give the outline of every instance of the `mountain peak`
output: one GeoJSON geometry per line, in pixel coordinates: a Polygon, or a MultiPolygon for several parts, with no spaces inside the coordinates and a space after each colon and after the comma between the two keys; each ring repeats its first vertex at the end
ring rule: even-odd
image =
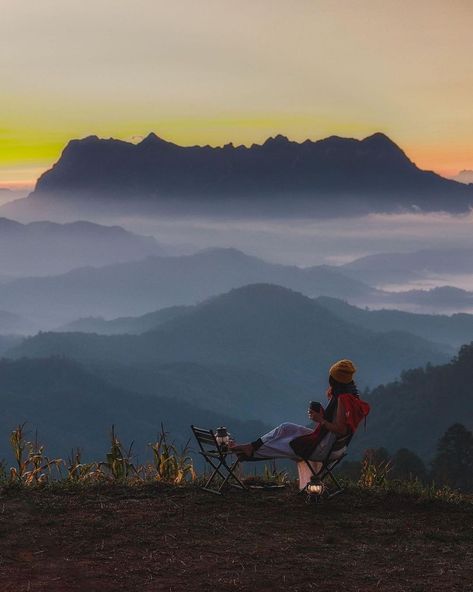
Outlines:
{"type": "Polygon", "coordinates": [[[365,144],[375,145],[381,147],[385,147],[394,148],[398,150],[401,150],[398,145],[385,134],[381,132],[377,132],[369,136],[368,136],[362,140],[362,143],[365,144]]]}
{"type": "Polygon", "coordinates": [[[285,136],[281,134],[279,134],[274,137],[269,137],[263,144],[263,146],[269,146],[286,145],[292,142],[285,136]]]}
{"type": "Polygon", "coordinates": [[[153,132],[150,132],[138,145],[142,146],[143,145],[166,145],[169,143],[163,139],[153,132]]]}
{"type": "Polygon", "coordinates": [[[212,259],[224,262],[231,262],[233,265],[237,263],[256,263],[254,262],[265,264],[263,260],[255,256],[247,254],[240,250],[233,247],[209,247],[189,256],[199,259],[212,259]]]}
{"type": "Polygon", "coordinates": [[[69,142],[70,144],[75,143],[87,144],[91,144],[102,141],[103,140],[96,135],[89,135],[84,138],[80,138],[74,139],[69,142]]]}
{"type": "Polygon", "coordinates": [[[415,167],[403,150],[392,140],[385,134],[381,132],[377,132],[363,139],[360,144],[377,158],[397,163],[403,166],[407,165],[415,167]]]}
{"type": "Polygon", "coordinates": [[[0,217],[0,230],[4,231],[6,230],[23,228],[24,226],[23,224],[17,221],[4,217],[0,217]]]}

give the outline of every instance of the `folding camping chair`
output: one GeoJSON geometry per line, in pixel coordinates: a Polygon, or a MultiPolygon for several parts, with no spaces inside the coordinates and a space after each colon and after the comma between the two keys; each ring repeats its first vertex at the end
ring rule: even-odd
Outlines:
{"type": "MultiPolygon", "coordinates": [[[[322,466],[317,470],[313,467],[309,459],[300,458],[300,460],[305,462],[313,476],[307,484],[299,493],[306,494],[306,501],[309,503],[314,501],[319,502],[324,498],[330,499],[343,492],[344,489],[333,473],[334,468],[347,456],[346,450],[354,434],[351,432],[336,439],[329,451],[325,459],[321,461],[315,461],[322,466]],[[325,482],[326,479],[330,479],[332,487],[329,487],[325,482]],[[345,451],[333,458],[334,454],[344,449],[345,451]]],[[[250,457],[241,460],[247,462],[253,462],[273,460],[273,457],[250,457]]]]}
{"type": "MultiPolygon", "coordinates": [[[[190,425],[200,448],[199,452],[214,469],[210,477],[202,488],[203,490],[222,495],[222,491],[226,484],[240,489],[249,490],[234,472],[240,462],[257,462],[271,460],[275,457],[251,457],[243,459],[238,457],[231,464],[227,462],[227,458],[233,453],[226,448],[220,447],[212,430],[200,428],[190,425]],[[221,484],[215,489],[210,487],[218,474],[222,479],[221,484]],[[222,470],[227,473],[225,477],[222,473],[222,470]]],[[[305,493],[307,502],[320,501],[324,498],[331,499],[345,490],[334,475],[332,470],[348,455],[345,451],[333,458],[334,453],[347,448],[353,436],[352,432],[346,435],[337,438],[323,461],[318,461],[322,464],[318,471],[314,469],[310,460],[301,458],[307,465],[312,475],[310,482],[298,493],[305,493]],[[329,487],[324,481],[329,478],[334,489],[329,487]]]]}
{"type": "Polygon", "coordinates": [[[237,458],[232,462],[227,462],[233,453],[226,448],[219,445],[216,439],[214,432],[210,429],[199,428],[191,425],[192,430],[200,449],[198,452],[202,455],[206,462],[212,466],[213,472],[202,488],[203,490],[220,495],[222,495],[223,488],[227,485],[246,490],[247,488],[235,473],[235,470],[241,461],[237,458]],[[223,480],[219,485],[211,486],[218,475],[223,480]]]}
{"type": "Polygon", "coordinates": [[[303,459],[310,470],[312,477],[305,487],[300,493],[307,493],[306,501],[309,503],[314,501],[318,502],[324,498],[330,499],[342,493],[344,489],[333,473],[334,468],[347,456],[346,450],[353,436],[353,433],[349,432],[348,434],[337,438],[327,454],[325,460],[321,461],[321,467],[316,471],[308,459],[303,459]],[[334,489],[330,489],[324,481],[329,478],[334,489]],[[334,453],[341,451],[345,448],[345,451],[334,457],[334,453]]]}

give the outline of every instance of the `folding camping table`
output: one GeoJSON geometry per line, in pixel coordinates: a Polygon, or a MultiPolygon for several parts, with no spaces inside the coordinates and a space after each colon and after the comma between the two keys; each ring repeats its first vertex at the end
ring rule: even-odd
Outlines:
{"type": "Polygon", "coordinates": [[[215,433],[210,429],[200,428],[190,425],[200,449],[198,452],[202,455],[206,462],[211,465],[213,471],[208,479],[202,489],[209,492],[221,495],[223,488],[227,485],[241,489],[248,489],[234,472],[238,466],[240,462],[239,458],[232,460],[233,453],[226,447],[220,446],[216,439],[215,433]],[[211,487],[218,475],[222,478],[222,482],[217,486],[211,487]]]}

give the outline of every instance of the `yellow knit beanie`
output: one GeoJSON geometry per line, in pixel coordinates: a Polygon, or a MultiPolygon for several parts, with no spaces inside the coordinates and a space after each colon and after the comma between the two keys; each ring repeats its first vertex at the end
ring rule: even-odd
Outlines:
{"type": "Polygon", "coordinates": [[[353,376],[356,371],[356,368],[351,360],[343,359],[338,361],[330,367],[329,373],[336,381],[344,384],[348,384],[353,380],[353,376]]]}

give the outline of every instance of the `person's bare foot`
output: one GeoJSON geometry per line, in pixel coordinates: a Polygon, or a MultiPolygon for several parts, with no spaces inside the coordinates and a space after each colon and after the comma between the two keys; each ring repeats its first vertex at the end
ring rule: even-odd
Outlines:
{"type": "Polygon", "coordinates": [[[254,450],[254,449],[251,443],[247,443],[249,444],[238,444],[230,445],[230,449],[234,452],[240,454],[242,454],[249,457],[253,456],[254,450]]]}

